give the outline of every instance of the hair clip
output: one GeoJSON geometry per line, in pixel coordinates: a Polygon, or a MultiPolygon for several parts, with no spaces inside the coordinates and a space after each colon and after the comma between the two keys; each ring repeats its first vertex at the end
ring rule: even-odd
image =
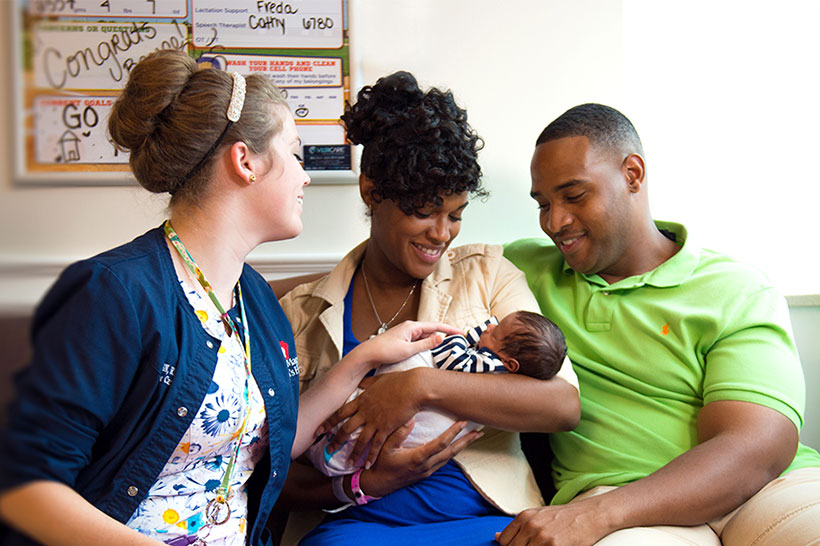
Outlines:
{"type": "Polygon", "coordinates": [[[243,76],[236,72],[231,72],[233,79],[233,86],[229,106],[227,112],[227,117],[231,122],[235,122],[239,120],[245,99],[246,89],[246,83],[243,76]]]}

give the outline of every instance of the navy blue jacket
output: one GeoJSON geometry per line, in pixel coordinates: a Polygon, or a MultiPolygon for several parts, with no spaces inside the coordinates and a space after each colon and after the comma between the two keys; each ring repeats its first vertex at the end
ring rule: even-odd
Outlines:
{"type": "MultiPolygon", "coordinates": [[[[10,407],[8,427],[0,434],[0,491],[35,480],[51,480],[67,484],[102,511],[121,522],[126,522],[149,490],[198,411],[210,385],[216,363],[219,341],[209,336],[192,310],[178,281],[162,229],[156,228],[127,244],[68,267],[41,302],[33,321],[34,352],[31,364],[16,379],[17,397],[10,407]]],[[[264,526],[287,474],[295,431],[298,400],[298,369],[291,328],[274,294],[262,277],[246,265],[240,280],[250,329],[253,374],[265,401],[269,434],[269,457],[262,458],[249,482],[249,545],[265,544],[264,526]]],[[[0,531],[0,543],[5,545],[33,543],[6,529],[0,531]]],[[[236,308],[229,311],[236,322],[239,315],[236,308]]]]}

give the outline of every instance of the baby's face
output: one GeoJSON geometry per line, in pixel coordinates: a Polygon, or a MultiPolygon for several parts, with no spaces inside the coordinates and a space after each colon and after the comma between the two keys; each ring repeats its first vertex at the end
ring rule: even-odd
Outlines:
{"type": "Polygon", "coordinates": [[[519,326],[514,314],[507,316],[496,325],[490,324],[484,332],[480,336],[478,344],[478,348],[486,348],[492,351],[502,357],[507,356],[502,354],[502,348],[506,339],[517,330],[519,326]]]}

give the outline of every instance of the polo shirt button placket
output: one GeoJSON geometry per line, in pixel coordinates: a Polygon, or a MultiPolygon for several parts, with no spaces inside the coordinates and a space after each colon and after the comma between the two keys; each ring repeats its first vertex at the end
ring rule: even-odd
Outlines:
{"type": "Polygon", "coordinates": [[[592,332],[601,332],[610,330],[615,307],[617,304],[617,299],[611,290],[598,289],[591,292],[587,309],[585,316],[585,324],[587,329],[592,332]]]}

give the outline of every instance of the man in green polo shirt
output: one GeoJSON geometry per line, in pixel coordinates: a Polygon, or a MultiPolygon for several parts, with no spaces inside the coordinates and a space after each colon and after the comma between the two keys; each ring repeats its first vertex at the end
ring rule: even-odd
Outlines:
{"type": "Polygon", "coordinates": [[[663,545],[670,544],[784,545],[817,544],[820,527],[820,454],[798,442],[805,399],[804,379],[793,340],[786,303],[761,273],[715,252],[701,249],[681,225],[653,221],[649,210],[645,163],[640,139],[630,121],[618,111],[602,105],[588,104],[572,108],[552,123],[539,136],[531,165],[533,199],[539,204],[541,227],[550,239],[524,239],[507,245],[505,255],[524,271],[543,312],[562,328],[579,381],[583,417],[575,431],[551,435],[557,492],[551,506],[522,512],[497,538],[502,545],[547,544],[663,545]]]}

